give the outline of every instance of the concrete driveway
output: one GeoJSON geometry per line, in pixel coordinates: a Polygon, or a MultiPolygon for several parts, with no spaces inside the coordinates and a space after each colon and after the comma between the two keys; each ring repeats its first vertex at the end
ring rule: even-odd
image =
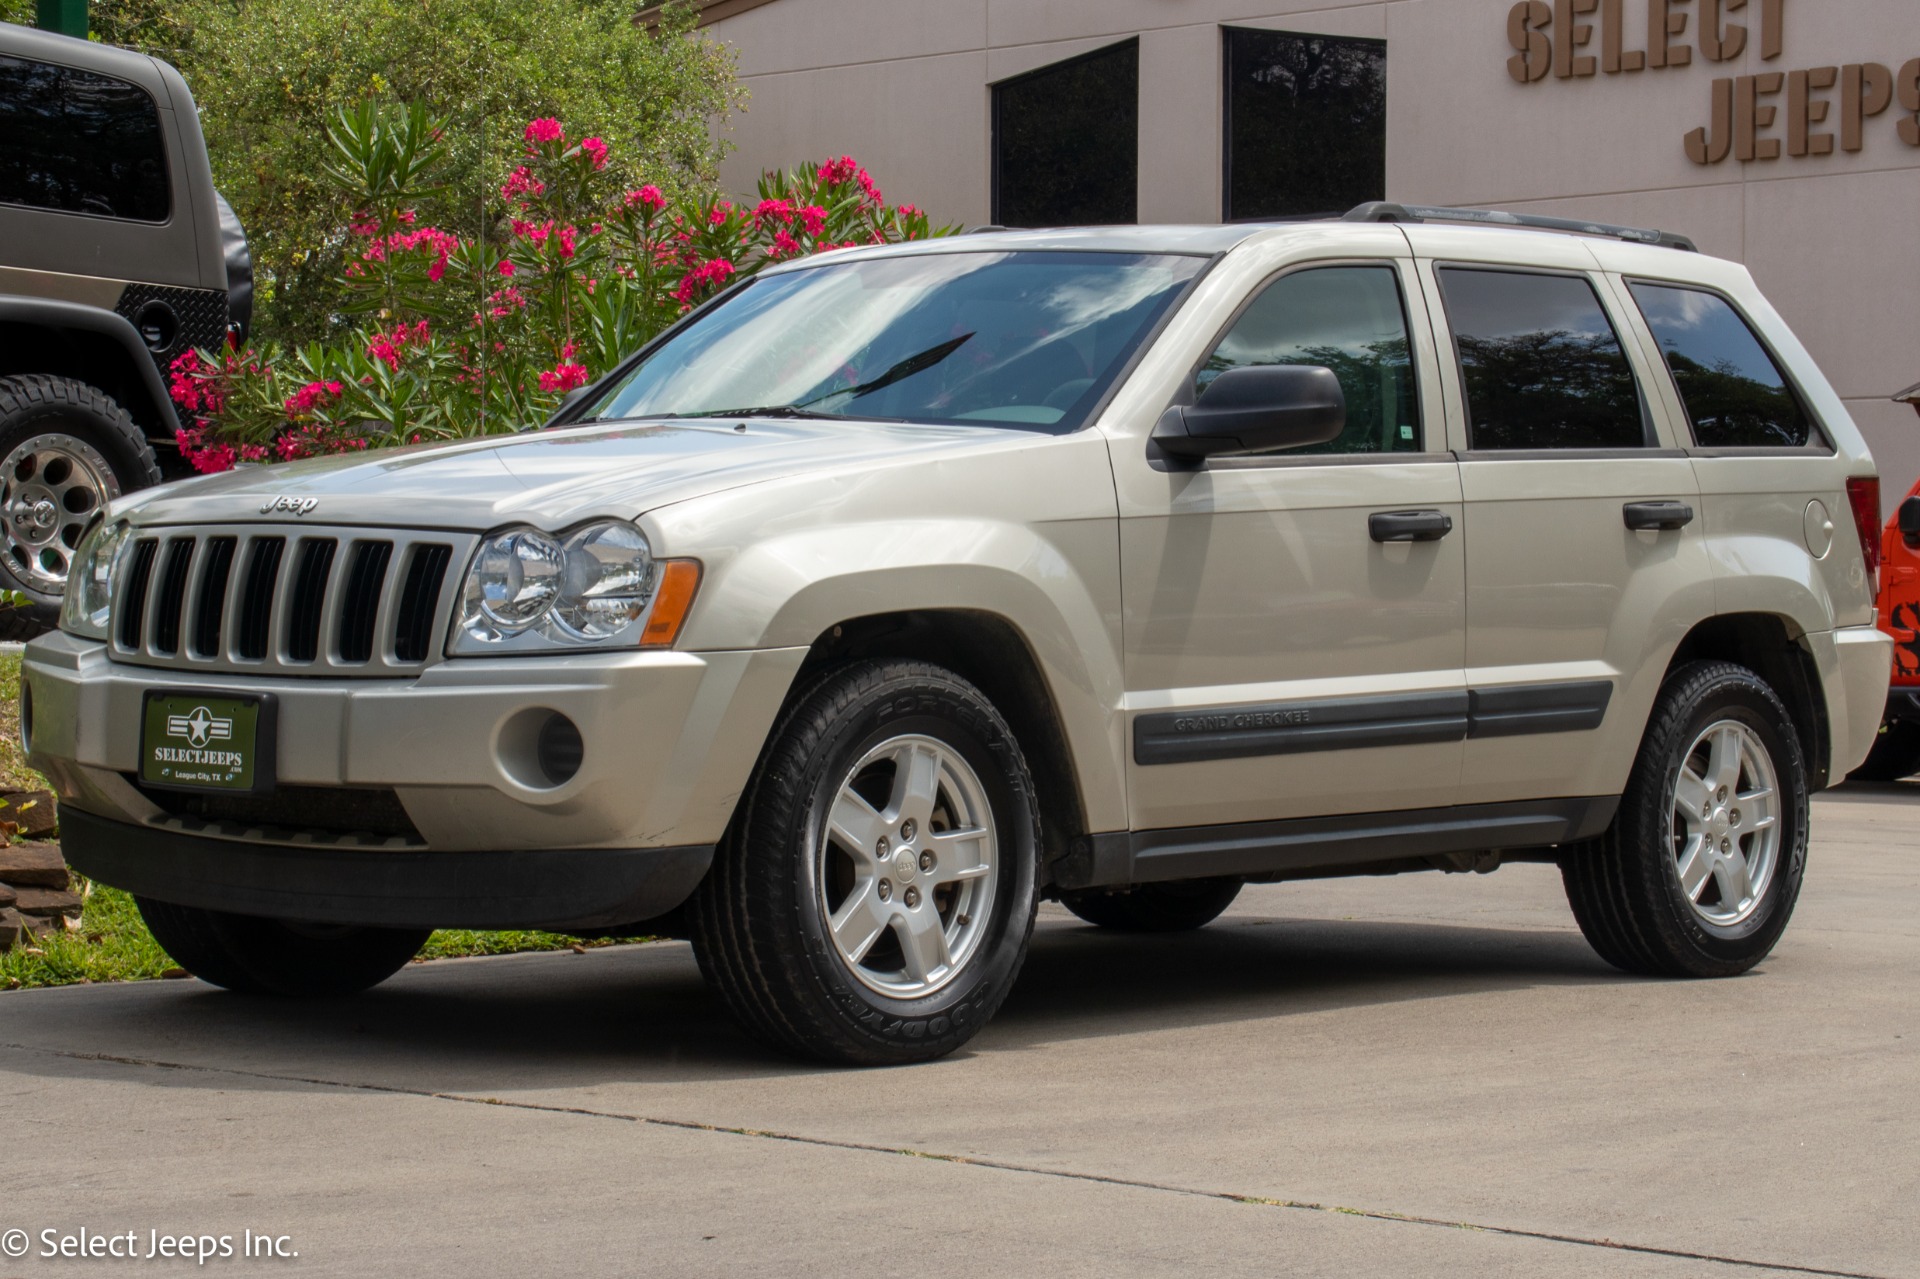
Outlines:
{"type": "Polygon", "coordinates": [[[890,1274],[1920,1275],[1920,828],[1920,786],[1845,790],[1817,800],[1810,878],[1795,922],[1772,959],[1746,979],[1697,983],[1627,980],[1601,964],[1574,928],[1552,868],[1251,888],[1215,927],[1175,939],[1105,936],[1047,907],[1019,988],[969,1052],[930,1066],[880,1071],[821,1071],[765,1055],[728,1024],[682,944],[415,965],[365,998],[308,1007],[255,1003],[184,981],[0,995],[0,1230],[27,1229],[33,1252],[0,1265],[0,1278],[150,1270],[420,1275],[721,1273],[890,1274]],[[283,1237],[298,1259],[116,1262],[40,1258],[47,1230],[179,1234],[283,1237]]]}

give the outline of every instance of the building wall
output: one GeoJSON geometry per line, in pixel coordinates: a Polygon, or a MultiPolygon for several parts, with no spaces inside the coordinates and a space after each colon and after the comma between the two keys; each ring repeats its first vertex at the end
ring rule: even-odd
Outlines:
{"type": "MultiPolygon", "coordinates": [[[[1692,235],[1706,252],[1745,261],[1834,381],[1876,450],[1890,507],[1920,473],[1920,419],[1887,397],[1920,379],[1920,149],[1901,137],[1901,95],[1880,115],[1865,120],[1860,152],[1787,156],[1788,93],[1774,94],[1775,122],[1755,135],[1781,141],[1779,158],[1697,165],[1686,154],[1684,135],[1711,122],[1715,79],[1873,62],[1897,72],[1920,55],[1916,0],[1781,0],[1781,56],[1763,59],[1759,27],[1770,0],[1751,0],[1722,19],[1749,28],[1745,51],[1728,62],[1709,62],[1700,46],[1701,11],[1733,0],[1666,0],[1684,20],[1690,65],[1518,83],[1508,72],[1510,0],[1398,0],[1329,6],[1326,0],[777,0],[716,23],[711,33],[735,45],[752,104],[734,126],[723,176],[730,187],[749,192],[760,170],[850,152],[870,167],[890,198],[923,205],[937,221],[986,222],[990,205],[990,84],[1136,34],[1141,40],[1140,216],[1143,221],[1218,221],[1221,203],[1222,24],[1388,40],[1388,198],[1410,202],[1510,208],[1661,227],[1692,235]]],[[[1619,0],[1626,53],[1647,51],[1649,0],[1619,0]]],[[[1598,0],[1581,56],[1602,56],[1609,0],[1598,0]]],[[[1821,132],[1839,132],[1841,88],[1814,94],[1833,104],[1821,132]]]]}

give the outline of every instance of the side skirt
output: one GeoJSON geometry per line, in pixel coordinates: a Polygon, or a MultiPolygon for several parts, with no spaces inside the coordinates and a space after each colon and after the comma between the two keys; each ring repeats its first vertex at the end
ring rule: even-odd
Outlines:
{"type": "Polygon", "coordinates": [[[1105,887],[1207,877],[1308,878],[1333,874],[1434,868],[1420,859],[1509,850],[1532,850],[1580,841],[1600,834],[1610,825],[1620,801],[1617,795],[1408,810],[1279,821],[1096,834],[1055,870],[1062,888],[1105,887]]]}

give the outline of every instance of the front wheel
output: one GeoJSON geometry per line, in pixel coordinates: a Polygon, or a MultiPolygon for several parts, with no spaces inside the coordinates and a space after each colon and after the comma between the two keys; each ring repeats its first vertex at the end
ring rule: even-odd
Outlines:
{"type": "Polygon", "coordinates": [[[1790,716],[1775,691],[1749,669],[1722,662],[1702,662],[1675,671],[1660,693],[1612,829],[1597,839],[1565,852],[1562,874],[1576,919],[1595,950],[1615,967],[1637,974],[1712,977],[1743,973],[1770,953],[1789,921],[1801,886],[1808,848],[1809,798],[1806,764],[1790,716]]]}
{"type": "Polygon", "coordinates": [[[978,690],[952,673],[920,662],[858,662],[827,676],[798,698],[776,727],[737,816],[691,906],[693,944],[703,972],[747,1030],[786,1052],[845,1064],[882,1065],[927,1060],[953,1051],[979,1031],[1004,999],[1022,965],[1035,914],[1038,823],[1027,766],[1006,721],[978,690]]]}
{"type": "Polygon", "coordinates": [[[337,925],[267,919],[179,905],[141,897],[135,900],[154,939],[183,968],[201,980],[238,993],[310,998],[354,994],[381,983],[409,962],[426,942],[430,931],[337,925]]]}

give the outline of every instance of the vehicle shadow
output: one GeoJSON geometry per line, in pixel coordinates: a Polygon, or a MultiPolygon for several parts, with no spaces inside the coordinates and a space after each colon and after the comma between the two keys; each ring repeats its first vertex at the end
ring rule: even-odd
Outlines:
{"type": "MultiPolygon", "coordinates": [[[[591,951],[415,964],[378,989],[353,999],[294,1003],[239,997],[186,981],[0,995],[0,1042],[27,1049],[0,1058],[8,1069],[63,1076],[82,1055],[207,1068],[154,1072],[157,1085],[212,1088],[281,1087],[302,1081],[461,1094],[594,1086],[808,1076],[824,1070],[765,1049],[739,1030],[701,980],[688,945],[657,943],[591,951]]],[[[1596,958],[1576,931],[1235,915],[1199,933],[1128,937],[1057,919],[1039,925],[1023,974],[999,1014],[966,1053],[991,1055],[1043,1045],[1489,992],[1625,981],[1596,958]]]]}

